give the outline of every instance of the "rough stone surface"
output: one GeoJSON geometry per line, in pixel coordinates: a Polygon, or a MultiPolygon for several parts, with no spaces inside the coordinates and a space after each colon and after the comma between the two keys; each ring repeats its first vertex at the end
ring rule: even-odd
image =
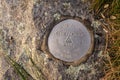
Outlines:
{"type": "Polygon", "coordinates": [[[50,49],[51,54],[57,58],[58,58],[64,61],[71,62],[79,60],[80,58],[84,56],[88,53],[90,48],[91,48],[92,40],[91,34],[83,24],[76,20],[70,19],[66,19],[68,20],[65,20],[61,22],[56,25],[55,26],[52,30],[49,36],[48,41],[49,51],[50,49]]]}
{"type": "Polygon", "coordinates": [[[93,17],[93,13],[89,11],[88,6],[89,8],[90,2],[83,2],[83,0],[0,0],[0,80],[6,80],[4,79],[15,80],[22,80],[22,77],[27,79],[25,80],[98,80],[104,75],[103,71],[103,67],[102,56],[100,56],[103,51],[105,42],[104,40],[105,34],[102,29],[101,25],[96,25],[95,21],[93,17]],[[50,25],[57,22],[57,20],[60,20],[62,16],[80,17],[78,18],[80,18],[85,22],[86,19],[90,24],[94,25],[91,27],[93,31],[94,29],[95,41],[95,48],[93,53],[88,59],[86,62],[81,64],[77,66],[67,65],[65,65],[61,62],[56,62],[58,61],[52,59],[46,54],[42,51],[40,46],[41,46],[45,33],[49,31],[50,25]],[[12,63],[11,64],[11,60],[7,60],[10,58],[12,59],[12,63]],[[27,72],[26,76],[28,75],[28,79],[25,75],[26,71],[27,72]],[[20,73],[24,74],[24,75],[20,75],[20,73]]]}

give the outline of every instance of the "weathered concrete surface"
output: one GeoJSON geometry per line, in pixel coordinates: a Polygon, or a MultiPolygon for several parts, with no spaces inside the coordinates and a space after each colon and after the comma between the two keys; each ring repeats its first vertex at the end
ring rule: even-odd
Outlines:
{"type": "Polygon", "coordinates": [[[9,64],[8,56],[15,61],[21,65],[26,71],[29,74],[26,80],[34,80],[32,79],[39,80],[99,80],[104,74],[102,70],[103,68],[102,58],[102,54],[101,54],[104,47],[104,32],[102,32],[102,29],[100,25],[95,21],[94,20],[92,12],[90,12],[88,8],[90,4],[89,2],[84,2],[84,0],[0,0],[0,80],[6,80],[4,79],[15,80],[22,80],[20,76],[16,71],[13,66],[13,65],[9,64]],[[52,24],[57,22],[57,20],[60,20],[62,16],[66,16],[77,17],[81,18],[83,21],[86,20],[94,27],[90,27],[94,30],[95,38],[95,47],[96,47],[93,53],[91,56],[86,62],[81,64],[77,66],[68,65],[64,65],[62,62],[49,58],[49,56],[42,51],[41,48],[42,41],[46,32],[49,31],[49,26],[52,24]]]}

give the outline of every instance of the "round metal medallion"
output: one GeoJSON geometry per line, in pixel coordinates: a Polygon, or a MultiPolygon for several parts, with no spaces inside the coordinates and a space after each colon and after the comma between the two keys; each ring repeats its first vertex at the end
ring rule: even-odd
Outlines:
{"type": "Polygon", "coordinates": [[[50,34],[48,38],[48,47],[51,54],[55,57],[59,59],[67,62],[71,62],[79,60],[81,58],[86,55],[91,47],[92,42],[91,35],[87,28],[80,22],[76,20],[70,19],[66,19],[68,20],[65,20],[61,22],[56,25],[55,25],[50,34]]]}

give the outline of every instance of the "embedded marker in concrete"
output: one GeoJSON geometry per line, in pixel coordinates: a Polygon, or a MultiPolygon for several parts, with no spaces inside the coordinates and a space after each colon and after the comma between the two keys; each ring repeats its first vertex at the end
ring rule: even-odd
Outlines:
{"type": "Polygon", "coordinates": [[[70,62],[76,61],[83,57],[84,56],[89,52],[89,49],[91,49],[92,39],[91,35],[87,28],[80,22],[76,20],[70,19],[66,19],[68,20],[65,20],[61,22],[54,26],[54,27],[50,33],[48,39],[48,47],[50,52],[54,57],[59,59],[63,61],[70,62]]]}

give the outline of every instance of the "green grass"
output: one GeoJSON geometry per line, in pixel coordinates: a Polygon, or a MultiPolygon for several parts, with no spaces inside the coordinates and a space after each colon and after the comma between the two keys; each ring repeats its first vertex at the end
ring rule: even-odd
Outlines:
{"type": "Polygon", "coordinates": [[[29,79],[33,80],[30,74],[19,64],[11,58],[8,56],[6,56],[7,60],[6,58],[7,61],[14,69],[21,78],[21,80],[29,80],[29,79]]]}
{"type": "Polygon", "coordinates": [[[106,39],[108,44],[107,47],[106,51],[107,52],[103,53],[108,55],[105,62],[105,70],[104,70],[106,74],[103,78],[103,80],[120,80],[120,0],[92,0],[93,4],[92,5],[92,11],[93,9],[95,13],[95,17],[99,17],[99,19],[104,19],[104,21],[109,25],[107,26],[103,24],[103,25],[108,31],[107,35],[109,36],[107,38],[109,39],[106,39]]]}
{"type": "MultiPolygon", "coordinates": [[[[21,80],[34,80],[32,76],[18,63],[10,57],[8,56],[6,56],[6,61],[7,59],[8,65],[9,63],[11,67],[12,66],[19,76],[20,76],[21,80]]],[[[44,75],[40,69],[41,68],[37,67],[35,63],[31,57],[30,60],[37,73],[34,74],[39,75],[35,77],[39,77],[40,80],[46,80],[45,76],[44,75]]]]}

